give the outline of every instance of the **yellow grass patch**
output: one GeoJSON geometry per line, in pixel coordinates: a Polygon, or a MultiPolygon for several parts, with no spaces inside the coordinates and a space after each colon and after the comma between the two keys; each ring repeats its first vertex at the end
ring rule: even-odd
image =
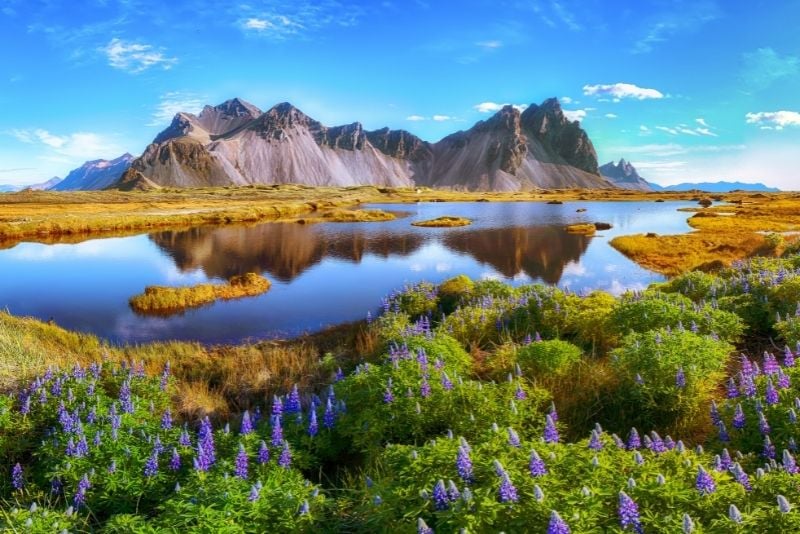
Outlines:
{"type": "Polygon", "coordinates": [[[411,223],[412,226],[423,227],[459,227],[471,224],[471,220],[467,218],[450,216],[443,216],[434,219],[422,221],[416,221],[411,223]]]}

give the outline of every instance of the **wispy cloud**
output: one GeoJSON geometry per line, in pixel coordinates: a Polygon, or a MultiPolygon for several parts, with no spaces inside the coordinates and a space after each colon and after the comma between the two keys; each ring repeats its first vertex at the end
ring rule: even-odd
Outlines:
{"type": "Polygon", "coordinates": [[[418,115],[411,115],[406,117],[406,120],[415,122],[428,120],[426,118],[426,117],[418,115]]]}
{"type": "Polygon", "coordinates": [[[619,116],[613,113],[607,113],[606,112],[605,117],[611,119],[615,119],[619,116]]]}
{"type": "Polygon", "coordinates": [[[570,9],[569,4],[561,1],[554,0],[544,1],[532,0],[516,1],[513,4],[516,8],[528,11],[532,11],[539,19],[543,23],[551,28],[557,28],[561,27],[566,28],[572,31],[580,31],[584,29],[575,12],[570,9]]]}
{"type": "Polygon", "coordinates": [[[169,69],[177,63],[177,58],[167,56],[163,48],[157,48],[152,45],[123,40],[118,38],[113,38],[103,49],[107,57],[110,66],[134,74],[140,73],[152,67],[159,67],[165,70],[169,69]]]}
{"type": "Polygon", "coordinates": [[[581,121],[585,118],[587,114],[587,110],[583,109],[579,109],[577,110],[563,110],[563,113],[569,121],[581,121]]]}
{"type": "Polygon", "coordinates": [[[262,4],[241,4],[236,7],[239,15],[236,25],[241,31],[248,35],[282,40],[295,37],[305,37],[321,29],[332,26],[345,27],[355,26],[365,14],[364,8],[357,3],[334,0],[297,0],[293,1],[275,1],[262,4]]]}
{"type": "Polygon", "coordinates": [[[453,119],[453,117],[446,115],[436,114],[432,116],[432,119],[437,122],[441,122],[448,121],[453,119]]]}
{"type": "Polygon", "coordinates": [[[6,133],[27,144],[38,144],[45,152],[41,155],[42,159],[58,157],[63,161],[80,161],[102,157],[114,157],[125,151],[114,141],[100,134],[89,132],[78,132],[67,134],[55,134],[45,129],[37,128],[35,129],[13,130],[6,133]]]}
{"type": "Polygon", "coordinates": [[[655,126],[655,129],[669,134],[673,136],[681,135],[682,134],[696,137],[701,136],[718,137],[716,133],[712,132],[710,127],[706,125],[705,127],[692,127],[686,124],[681,124],[676,126],[655,126]]]}
{"type": "Polygon", "coordinates": [[[456,117],[451,116],[442,114],[433,114],[430,118],[425,116],[419,115],[414,114],[406,117],[406,121],[418,122],[423,121],[432,120],[436,122],[444,122],[453,120],[457,120],[456,117]]]}
{"type": "Polygon", "coordinates": [[[742,57],[742,68],[740,76],[746,88],[752,91],[759,91],[767,88],[780,79],[795,76],[800,72],[800,58],[789,55],[781,55],[771,48],[767,47],[744,53],[742,57]]]}
{"type": "Polygon", "coordinates": [[[670,6],[667,10],[655,14],[646,24],[640,37],[634,44],[632,52],[637,54],[650,52],[657,46],[668,41],[681,34],[696,31],[705,24],[718,18],[721,12],[715,1],[709,0],[676,0],[666,4],[670,6]]]}
{"type": "Polygon", "coordinates": [[[614,102],[618,102],[624,99],[632,99],[639,100],[664,98],[664,94],[655,89],[649,88],[643,88],[633,84],[627,83],[584,85],[583,90],[583,94],[587,96],[607,97],[611,97],[614,102]]]}
{"type": "Polygon", "coordinates": [[[654,157],[670,157],[689,154],[708,153],[733,152],[741,151],[747,149],[746,145],[741,144],[729,145],[685,145],[677,143],[655,143],[642,145],[612,147],[608,152],[619,154],[624,154],[654,157]]]}
{"type": "Polygon", "coordinates": [[[800,112],[788,111],[777,111],[775,112],[763,112],[747,113],[745,117],[748,124],[754,124],[759,125],[761,129],[781,130],[788,126],[800,126],[800,112]]]}
{"type": "Polygon", "coordinates": [[[481,113],[489,113],[496,112],[500,110],[504,107],[510,105],[519,110],[522,111],[526,109],[528,105],[522,104],[517,104],[499,103],[488,101],[473,106],[473,110],[474,109],[481,113]]]}
{"type": "Polygon", "coordinates": [[[476,46],[489,50],[493,50],[501,48],[503,45],[502,41],[498,40],[488,40],[484,41],[480,41],[476,43],[476,46]]]}
{"type": "Polygon", "coordinates": [[[176,114],[180,112],[193,113],[198,113],[203,107],[205,103],[204,97],[193,93],[188,93],[177,91],[173,91],[161,95],[160,100],[155,109],[147,126],[164,126],[169,123],[176,114]]]}

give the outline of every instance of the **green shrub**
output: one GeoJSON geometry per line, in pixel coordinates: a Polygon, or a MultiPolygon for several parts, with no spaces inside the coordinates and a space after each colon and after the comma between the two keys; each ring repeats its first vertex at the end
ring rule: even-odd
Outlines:
{"type": "Polygon", "coordinates": [[[470,294],[474,287],[473,281],[468,277],[464,275],[460,275],[447,280],[440,284],[438,289],[439,301],[444,311],[448,313],[455,309],[457,305],[465,300],[470,294]]]}
{"type": "Polygon", "coordinates": [[[564,334],[595,355],[603,355],[617,340],[617,335],[609,323],[616,301],[612,295],[598,290],[584,297],[573,295],[568,296],[565,304],[566,312],[566,321],[564,334]]]}
{"type": "Polygon", "coordinates": [[[564,374],[581,359],[582,352],[580,348],[570,343],[560,340],[545,340],[543,341],[536,341],[519,348],[517,352],[517,361],[526,376],[542,377],[551,376],[559,376],[564,374]]]}

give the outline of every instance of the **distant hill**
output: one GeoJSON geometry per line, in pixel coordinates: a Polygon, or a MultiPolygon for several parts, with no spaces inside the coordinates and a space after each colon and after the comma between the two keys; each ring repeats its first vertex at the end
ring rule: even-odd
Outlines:
{"type": "Polygon", "coordinates": [[[599,169],[601,175],[606,178],[618,187],[625,189],[631,189],[643,191],[653,191],[660,190],[659,186],[650,183],[640,176],[634,166],[629,162],[624,159],[620,159],[617,165],[612,161],[603,165],[599,169]]]}
{"type": "Polygon", "coordinates": [[[62,182],[62,178],[58,177],[54,177],[42,183],[32,184],[24,187],[24,189],[39,190],[49,190],[57,185],[62,182]]]}
{"type": "Polygon", "coordinates": [[[18,191],[21,187],[13,185],[5,184],[0,184],[0,193],[5,193],[18,191]]]}
{"type": "Polygon", "coordinates": [[[51,190],[58,191],[97,190],[104,189],[118,181],[121,176],[129,167],[134,158],[131,154],[126,153],[116,159],[110,160],[100,159],[86,162],[80,167],[71,171],[66,177],[54,186],[51,190]]]}
{"type": "Polygon", "coordinates": [[[662,187],[666,191],[681,191],[698,190],[717,193],[723,193],[738,190],[765,192],[779,192],[781,189],[767,186],[761,183],[728,182],[724,181],[718,182],[708,182],[684,183],[662,187]]]}

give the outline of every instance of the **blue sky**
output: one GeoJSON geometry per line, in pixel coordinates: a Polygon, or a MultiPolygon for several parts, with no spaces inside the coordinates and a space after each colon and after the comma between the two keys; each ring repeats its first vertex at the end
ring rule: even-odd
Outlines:
{"type": "Polygon", "coordinates": [[[27,184],[65,173],[88,159],[116,157],[126,151],[138,155],[177,110],[192,111],[239,95],[264,109],[288,100],[316,119],[330,125],[360,121],[368,128],[405,128],[431,142],[486,117],[501,104],[527,105],[555,95],[572,117],[580,119],[594,143],[601,163],[622,157],[631,160],[645,177],[665,185],[685,181],[744,180],[800,190],[800,45],[796,21],[800,20],[800,1],[629,1],[501,0],[352,2],[345,0],[246,0],[242,3],[176,0],[168,4],[149,0],[0,0],[0,183],[27,184]]]}

